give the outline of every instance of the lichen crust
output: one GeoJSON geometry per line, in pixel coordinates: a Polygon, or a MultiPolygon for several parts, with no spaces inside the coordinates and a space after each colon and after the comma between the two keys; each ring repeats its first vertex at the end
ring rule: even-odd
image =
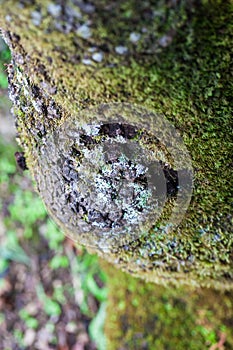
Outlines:
{"type": "Polygon", "coordinates": [[[172,230],[179,224],[189,204],[192,191],[192,167],[191,160],[181,138],[175,128],[162,115],[158,115],[143,107],[124,103],[103,104],[97,107],[83,110],[78,115],[71,117],[54,132],[46,136],[46,140],[34,151],[34,156],[37,163],[34,173],[38,188],[49,212],[53,218],[71,238],[88,247],[101,249],[107,251],[134,241],[152,229],[157,221],[164,217],[161,224],[172,230]],[[164,211],[169,212],[169,217],[165,219],[164,211]]]}

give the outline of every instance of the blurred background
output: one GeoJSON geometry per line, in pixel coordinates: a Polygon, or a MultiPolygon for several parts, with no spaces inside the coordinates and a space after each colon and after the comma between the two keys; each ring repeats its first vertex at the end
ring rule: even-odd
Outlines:
{"type": "Polygon", "coordinates": [[[14,119],[10,112],[11,106],[8,96],[6,70],[11,58],[10,52],[4,41],[0,37],[0,209],[0,346],[1,350],[23,349],[96,350],[105,350],[105,339],[103,333],[103,326],[105,315],[105,307],[107,292],[105,284],[106,276],[99,266],[97,257],[89,254],[83,249],[76,246],[67,238],[63,234],[49,218],[43,204],[35,191],[32,180],[28,171],[22,171],[16,163],[14,153],[22,151],[15,140],[16,132],[14,125],[14,119]]]}

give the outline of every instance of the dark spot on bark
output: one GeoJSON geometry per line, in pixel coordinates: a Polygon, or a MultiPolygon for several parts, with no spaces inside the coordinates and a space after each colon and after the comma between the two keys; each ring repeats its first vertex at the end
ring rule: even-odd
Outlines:
{"type": "Polygon", "coordinates": [[[223,273],[223,277],[228,280],[231,281],[233,277],[233,273],[230,271],[228,272],[223,273]]]}
{"type": "Polygon", "coordinates": [[[106,53],[109,53],[110,51],[110,49],[107,43],[105,43],[98,46],[98,48],[102,51],[106,53]]]}
{"type": "Polygon", "coordinates": [[[81,152],[74,147],[72,147],[71,150],[71,156],[80,157],[81,156],[81,152]]]}
{"type": "Polygon", "coordinates": [[[39,87],[35,86],[37,85],[32,85],[31,89],[32,91],[32,93],[36,99],[37,98],[40,96],[40,91],[39,87]]]}
{"type": "Polygon", "coordinates": [[[131,139],[135,137],[136,136],[138,132],[135,128],[134,126],[128,124],[114,123],[108,123],[110,124],[105,124],[101,125],[100,130],[100,134],[103,135],[108,135],[109,137],[113,137],[122,136],[127,139],[131,139]]]}
{"type": "Polygon", "coordinates": [[[52,64],[53,60],[52,57],[48,56],[46,58],[49,64],[52,64]]]}
{"type": "Polygon", "coordinates": [[[83,134],[83,135],[80,136],[80,142],[82,145],[87,146],[87,147],[96,143],[94,139],[91,136],[83,134]]]}
{"type": "Polygon", "coordinates": [[[14,33],[12,36],[13,41],[16,43],[18,43],[20,40],[20,36],[14,33]]]}
{"type": "Polygon", "coordinates": [[[35,0],[20,0],[19,2],[23,7],[30,6],[34,5],[35,4],[35,0]]]}
{"type": "Polygon", "coordinates": [[[62,170],[62,174],[65,180],[69,182],[72,181],[77,181],[78,179],[78,174],[76,170],[74,169],[74,165],[72,160],[65,159],[64,163],[63,164],[62,170]]]}
{"type": "Polygon", "coordinates": [[[168,197],[173,197],[177,195],[178,191],[179,180],[178,177],[178,172],[172,168],[168,165],[164,164],[160,161],[164,174],[165,178],[166,178],[167,192],[168,197]]]}
{"type": "Polygon", "coordinates": [[[15,152],[15,158],[18,165],[20,169],[24,170],[22,171],[28,170],[28,168],[26,164],[26,160],[24,156],[24,152],[15,152]]]}

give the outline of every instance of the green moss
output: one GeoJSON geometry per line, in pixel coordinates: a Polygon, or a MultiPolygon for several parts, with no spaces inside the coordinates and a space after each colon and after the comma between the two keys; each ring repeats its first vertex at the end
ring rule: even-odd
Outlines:
{"type": "Polygon", "coordinates": [[[123,348],[128,350],[155,349],[177,349],[181,350],[186,349],[208,349],[212,345],[217,344],[220,338],[225,339],[224,346],[227,350],[233,348],[233,336],[231,324],[232,320],[232,299],[229,293],[224,294],[206,289],[191,291],[187,288],[177,289],[168,289],[143,282],[119,271],[113,270],[113,268],[105,264],[105,268],[109,275],[109,286],[108,317],[105,328],[109,342],[107,347],[113,350],[123,348]]]}

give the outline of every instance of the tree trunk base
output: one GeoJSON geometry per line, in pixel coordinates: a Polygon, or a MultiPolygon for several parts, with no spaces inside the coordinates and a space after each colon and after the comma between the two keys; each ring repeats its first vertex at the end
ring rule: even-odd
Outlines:
{"type": "Polygon", "coordinates": [[[233,349],[233,298],[230,292],[222,292],[211,289],[197,289],[191,290],[187,288],[166,288],[155,284],[151,284],[131,276],[116,269],[112,266],[102,263],[103,266],[108,276],[108,283],[109,295],[107,311],[107,318],[105,322],[105,328],[107,339],[107,349],[116,350],[153,350],[157,349],[162,350],[184,350],[223,349],[228,350],[233,349]]]}

